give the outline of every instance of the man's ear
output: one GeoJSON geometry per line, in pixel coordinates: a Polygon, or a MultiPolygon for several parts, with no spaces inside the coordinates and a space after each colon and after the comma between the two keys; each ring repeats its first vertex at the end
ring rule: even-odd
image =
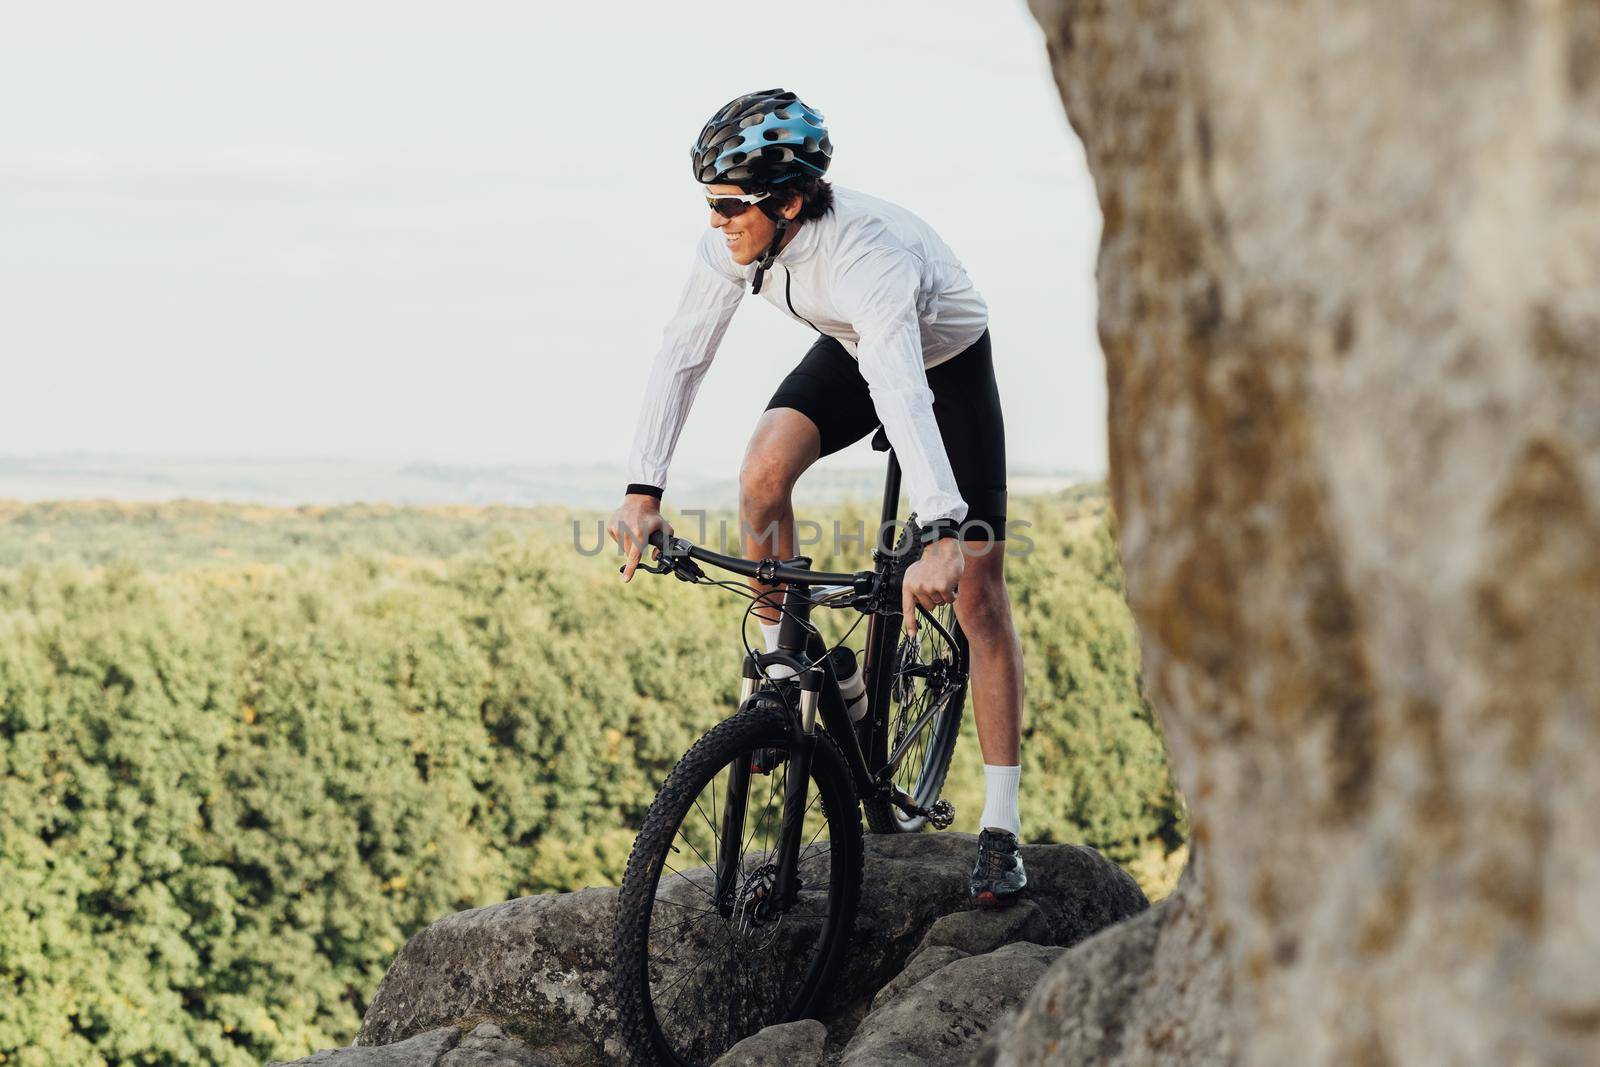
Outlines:
{"type": "Polygon", "coordinates": [[[792,221],[799,216],[804,204],[803,198],[798,193],[789,200],[781,210],[784,218],[792,221]]]}

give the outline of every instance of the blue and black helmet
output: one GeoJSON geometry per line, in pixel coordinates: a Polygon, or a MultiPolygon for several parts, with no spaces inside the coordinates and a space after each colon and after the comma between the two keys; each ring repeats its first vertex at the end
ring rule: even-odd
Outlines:
{"type": "Polygon", "coordinates": [[[804,175],[823,176],[831,162],[832,146],[822,115],[801,102],[795,93],[778,88],[742,95],[722,107],[705,126],[690,151],[695,179],[702,184],[779,184],[804,175]]]}

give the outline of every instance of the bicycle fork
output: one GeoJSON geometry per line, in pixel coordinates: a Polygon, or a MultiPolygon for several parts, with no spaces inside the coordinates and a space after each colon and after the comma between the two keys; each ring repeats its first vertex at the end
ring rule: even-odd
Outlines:
{"type": "Polygon", "coordinates": [[[801,889],[797,870],[805,819],[811,762],[815,751],[817,710],[821,691],[821,671],[814,667],[800,676],[800,714],[793,724],[792,751],[785,790],[776,884],[778,888],[776,903],[780,911],[787,911],[795,902],[801,889]]]}
{"type": "MultiPolygon", "coordinates": [[[[763,894],[759,900],[735,901],[741,893],[742,857],[751,776],[753,771],[771,772],[774,768],[756,765],[760,751],[743,755],[730,765],[727,794],[724,800],[715,871],[715,902],[726,917],[739,905],[760,908],[760,919],[787,911],[796,902],[801,886],[798,869],[808,798],[810,769],[815,749],[817,714],[822,685],[821,669],[813,668],[802,672],[798,679],[800,702],[799,715],[793,718],[790,752],[785,764],[785,786],[779,836],[774,855],[768,855],[767,866],[776,866],[770,894],[763,894]]],[[[762,676],[753,658],[747,657],[741,703],[753,694],[762,676]]]]}

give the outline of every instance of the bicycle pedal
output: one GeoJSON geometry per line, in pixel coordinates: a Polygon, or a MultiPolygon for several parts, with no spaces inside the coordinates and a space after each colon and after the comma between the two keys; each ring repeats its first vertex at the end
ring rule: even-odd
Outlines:
{"type": "Polygon", "coordinates": [[[751,773],[765,775],[771,773],[788,758],[785,750],[774,748],[763,748],[752,751],[750,758],[749,769],[751,773]]]}
{"type": "Polygon", "coordinates": [[[941,830],[949,828],[954,823],[956,812],[954,805],[947,800],[939,799],[928,811],[928,820],[935,828],[941,830]]]}

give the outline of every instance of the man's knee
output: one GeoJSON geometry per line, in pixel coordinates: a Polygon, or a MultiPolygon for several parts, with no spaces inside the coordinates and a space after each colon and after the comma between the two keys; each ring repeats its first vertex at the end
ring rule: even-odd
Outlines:
{"type": "Polygon", "coordinates": [[[780,508],[788,502],[797,478],[789,464],[764,454],[747,455],[740,469],[739,480],[741,509],[746,512],[763,512],[780,508]]]}
{"type": "Polygon", "coordinates": [[[1011,626],[1011,614],[1008,594],[1002,574],[987,571],[973,574],[969,564],[968,572],[961,581],[957,599],[958,616],[964,629],[969,635],[981,637],[1002,633],[1011,626]]]}
{"type": "Polygon", "coordinates": [[[794,409],[774,408],[763,413],[748,446],[740,471],[741,508],[746,512],[770,512],[786,507],[795,484],[801,475],[820,456],[820,437],[818,429],[808,416],[794,409]]]}

